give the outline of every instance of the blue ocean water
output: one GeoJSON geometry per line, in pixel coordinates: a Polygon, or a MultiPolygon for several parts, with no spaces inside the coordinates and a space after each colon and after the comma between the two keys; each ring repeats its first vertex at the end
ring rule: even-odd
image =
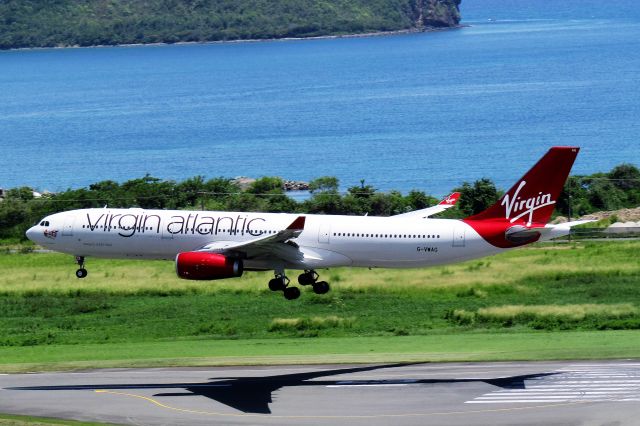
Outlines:
{"type": "Polygon", "coordinates": [[[490,176],[500,187],[508,187],[552,145],[577,145],[583,148],[572,172],[581,174],[607,170],[625,161],[640,164],[640,7],[636,0],[597,1],[593,0],[462,0],[463,29],[440,32],[379,37],[219,44],[28,50],[0,52],[0,187],[30,186],[55,191],[108,179],[122,181],[147,174],[177,180],[197,175],[234,177],[273,175],[304,180],[325,175],[339,176],[343,187],[358,185],[361,179],[381,190],[418,188],[439,197],[462,182],[490,176]]]}

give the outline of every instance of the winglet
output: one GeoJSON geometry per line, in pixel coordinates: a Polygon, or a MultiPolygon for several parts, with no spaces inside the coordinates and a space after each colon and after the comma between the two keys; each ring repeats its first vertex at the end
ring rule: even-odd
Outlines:
{"type": "Polygon", "coordinates": [[[453,206],[456,204],[460,196],[460,192],[454,192],[443,199],[438,205],[453,206]]]}
{"type": "Polygon", "coordinates": [[[444,211],[450,208],[455,206],[460,196],[460,192],[454,192],[443,199],[436,205],[427,208],[400,214],[392,216],[398,218],[421,218],[423,219],[444,211]]]}
{"type": "Polygon", "coordinates": [[[294,220],[286,229],[287,230],[297,230],[301,231],[304,230],[305,223],[306,217],[304,216],[300,216],[294,220]]]}

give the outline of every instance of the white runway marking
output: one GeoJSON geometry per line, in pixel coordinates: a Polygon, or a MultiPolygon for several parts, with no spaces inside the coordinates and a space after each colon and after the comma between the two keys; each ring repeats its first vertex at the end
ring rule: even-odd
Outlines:
{"type": "Polygon", "coordinates": [[[333,388],[352,387],[394,387],[407,386],[407,384],[350,384],[348,385],[328,385],[325,387],[329,388],[333,388]]]}
{"type": "Polygon", "coordinates": [[[560,402],[584,401],[595,402],[601,401],[634,402],[640,401],[640,363],[628,364],[615,364],[592,366],[583,364],[556,371],[558,374],[524,380],[524,383],[511,383],[512,388],[504,388],[493,391],[465,402],[471,404],[502,404],[525,403],[560,402]]]}

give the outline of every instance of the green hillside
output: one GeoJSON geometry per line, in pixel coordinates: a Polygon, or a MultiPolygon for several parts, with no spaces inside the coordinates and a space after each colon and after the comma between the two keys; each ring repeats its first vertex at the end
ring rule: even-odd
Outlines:
{"type": "Polygon", "coordinates": [[[455,26],[459,21],[458,0],[7,0],[0,2],[0,48],[110,45],[140,43],[164,43],[321,36],[455,26]]]}

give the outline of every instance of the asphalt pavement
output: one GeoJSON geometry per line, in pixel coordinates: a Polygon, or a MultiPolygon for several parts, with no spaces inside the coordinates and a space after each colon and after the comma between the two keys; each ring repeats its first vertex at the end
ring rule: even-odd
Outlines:
{"type": "Polygon", "coordinates": [[[322,425],[327,424],[368,425],[640,425],[640,361],[622,361],[405,364],[190,368],[116,369],[68,372],[0,375],[0,412],[7,413],[134,425],[203,425],[220,424],[257,425],[322,425]]]}

